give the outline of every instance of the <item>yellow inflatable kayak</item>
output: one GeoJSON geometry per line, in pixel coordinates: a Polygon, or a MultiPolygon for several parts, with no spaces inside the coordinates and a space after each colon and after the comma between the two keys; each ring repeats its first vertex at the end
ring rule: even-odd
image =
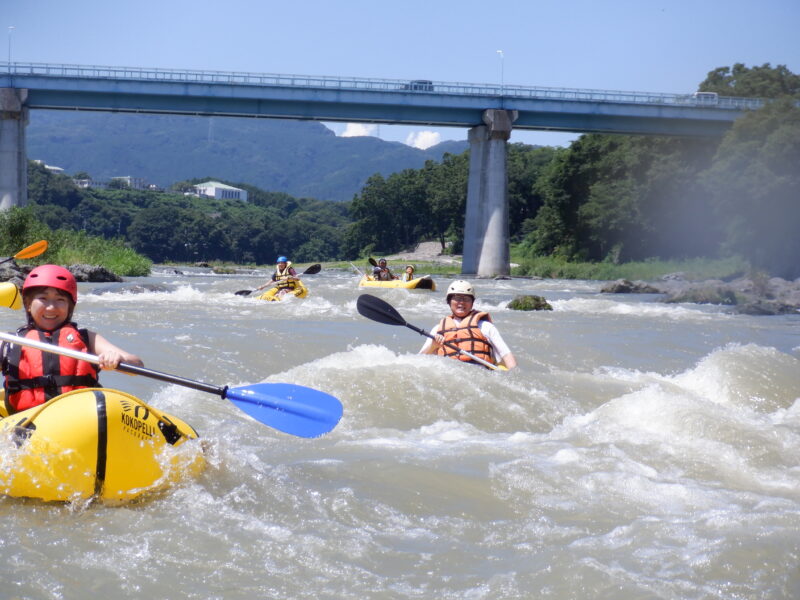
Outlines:
{"type": "Polygon", "coordinates": [[[384,281],[374,280],[373,277],[368,275],[360,280],[359,287],[401,288],[408,289],[421,289],[435,291],[436,289],[435,283],[429,275],[413,279],[409,281],[395,280],[384,281]]]}
{"type": "Polygon", "coordinates": [[[36,407],[8,416],[0,419],[0,493],[14,497],[36,498],[47,501],[71,501],[94,498],[110,504],[122,503],[198,475],[206,463],[196,430],[179,418],[165,414],[127,393],[111,389],[87,388],[66,393],[36,407]]]}
{"type": "Polygon", "coordinates": [[[297,286],[293,291],[289,290],[284,291],[281,295],[278,288],[274,287],[257,297],[258,299],[268,301],[279,301],[290,294],[291,294],[298,298],[304,298],[309,294],[308,289],[299,279],[297,282],[297,286]]]}
{"type": "Polygon", "coordinates": [[[11,308],[18,311],[22,306],[22,302],[20,293],[16,285],[10,282],[0,282],[0,306],[11,308]]]}

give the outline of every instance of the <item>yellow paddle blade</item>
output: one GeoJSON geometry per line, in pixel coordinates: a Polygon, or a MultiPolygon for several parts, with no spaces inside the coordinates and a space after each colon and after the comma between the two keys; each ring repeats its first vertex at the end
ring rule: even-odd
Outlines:
{"type": "Polygon", "coordinates": [[[25,248],[14,255],[13,259],[25,259],[35,257],[40,255],[46,251],[48,247],[48,242],[45,240],[41,240],[25,248]]]}
{"type": "Polygon", "coordinates": [[[14,283],[8,282],[2,282],[0,285],[0,306],[8,307],[18,311],[22,306],[22,300],[18,289],[14,283]]]}

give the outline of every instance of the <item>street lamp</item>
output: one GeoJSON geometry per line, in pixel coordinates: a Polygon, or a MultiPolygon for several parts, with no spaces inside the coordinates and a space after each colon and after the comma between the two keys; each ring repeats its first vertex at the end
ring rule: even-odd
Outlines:
{"type": "Polygon", "coordinates": [[[12,54],[11,50],[12,46],[11,47],[12,41],[12,31],[16,28],[13,26],[9,26],[8,29],[8,58],[9,70],[12,62],[12,54]]]}
{"type": "Polygon", "coordinates": [[[501,86],[501,95],[505,94],[504,93],[504,54],[503,50],[497,50],[497,55],[498,53],[500,57],[501,69],[501,76],[500,80],[501,86]]]}

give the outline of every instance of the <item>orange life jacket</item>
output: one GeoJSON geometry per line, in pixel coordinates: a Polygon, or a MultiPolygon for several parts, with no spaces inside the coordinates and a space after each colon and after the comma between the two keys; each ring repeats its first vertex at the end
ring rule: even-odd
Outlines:
{"type": "MultiPolygon", "coordinates": [[[[5,402],[7,410],[11,414],[39,405],[59,395],[75,389],[90,387],[99,387],[98,377],[99,368],[91,363],[73,358],[46,352],[38,349],[12,343],[4,348],[3,371],[5,375],[5,402]]],[[[48,343],[82,352],[89,352],[88,332],[84,329],[78,329],[74,323],[69,323],[56,330],[49,332],[30,327],[23,327],[16,334],[35,341],[48,343]]]]}
{"type": "MultiPolygon", "coordinates": [[[[492,346],[479,328],[480,321],[485,319],[491,322],[491,316],[486,312],[478,312],[474,310],[461,320],[460,324],[456,324],[453,314],[440,321],[437,333],[444,336],[446,342],[450,342],[456,345],[462,350],[493,364],[497,364],[493,354],[492,346]]],[[[467,362],[475,362],[469,357],[459,353],[454,349],[443,344],[437,351],[438,355],[454,358],[467,362]]]]}

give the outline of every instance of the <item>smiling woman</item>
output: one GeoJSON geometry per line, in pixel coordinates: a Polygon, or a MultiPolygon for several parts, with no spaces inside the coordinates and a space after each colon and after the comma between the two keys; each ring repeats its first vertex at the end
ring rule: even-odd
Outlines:
{"type": "Polygon", "coordinates": [[[443,318],[431,331],[431,338],[421,347],[420,354],[435,354],[468,362],[503,366],[508,369],[516,367],[516,359],[494,325],[488,312],[481,312],[472,310],[476,295],[472,284],[464,280],[456,280],[448,287],[446,299],[452,314],[443,318]]]}

